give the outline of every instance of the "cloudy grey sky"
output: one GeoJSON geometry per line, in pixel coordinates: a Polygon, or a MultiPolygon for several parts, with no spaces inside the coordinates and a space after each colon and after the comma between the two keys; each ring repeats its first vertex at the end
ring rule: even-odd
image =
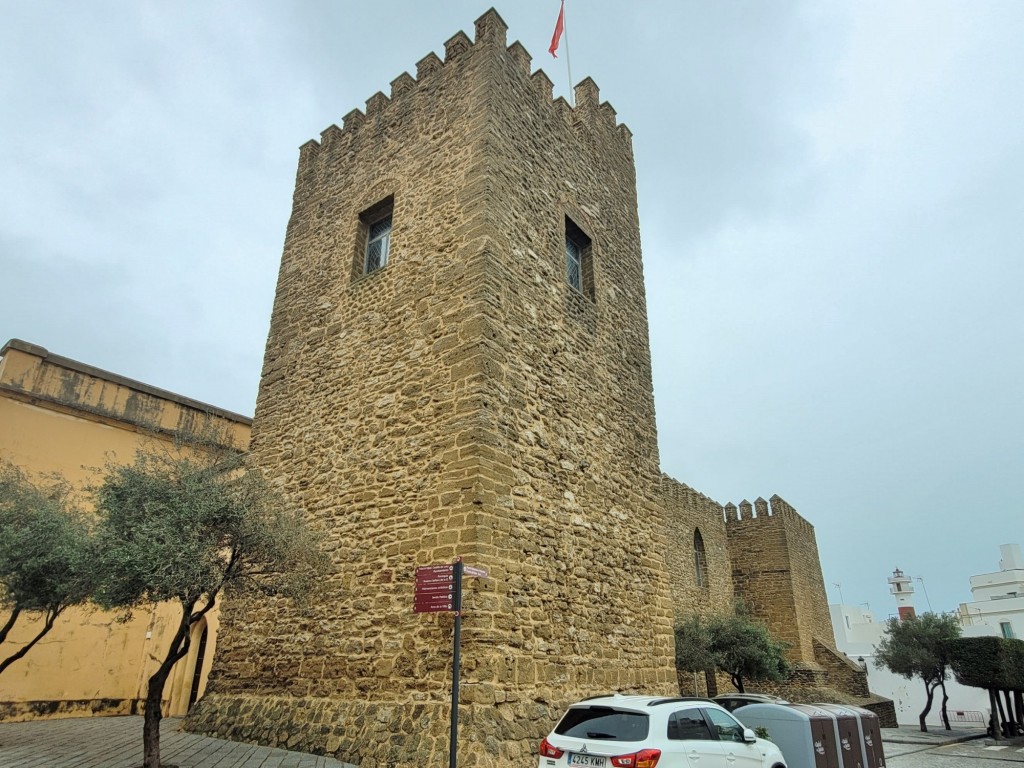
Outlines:
{"type": "MultiPolygon", "coordinates": [[[[949,610],[969,598],[967,576],[998,569],[998,544],[1024,541],[1021,473],[1024,454],[1024,264],[1021,231],[1024,209],[1024,2],[985,0],[644,1],[568,0],[568,32],[574,80],[592,76],[634,134],[663,470],[723,502],[781,494],[815,525],[830,600],[869,604],[879,618],[895,610],[884,581],[895,566],[922,578],[934,610],[949,610]]],[[[64,2],[0,0],[0,338],[20,338],[76,359],[247,415],[253,408],[299,146],[381,89],[461,28],[469,34],[486,1],[201,0],[64,2]]],[[[567,72],[546,53],[558,6],[557,0],[517,0],[496,6],[517,38],[567,95],[567,72]]],[[[929,608],[919,583],[918,609],[929,608]]]]}

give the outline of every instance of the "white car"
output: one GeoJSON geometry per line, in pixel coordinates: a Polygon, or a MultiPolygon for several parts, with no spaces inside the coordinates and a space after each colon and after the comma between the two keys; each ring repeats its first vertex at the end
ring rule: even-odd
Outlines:
{"type": "Polygon", "coordinates": [[[590,768],[786,768],[786,763],[778,747],[770,741],[759,739],[722,707],[707,699],[653,697],[614,694],[587,699],[570,706],[552,732],[540,744],[539,768],[562,768],[566,766],[585,766],[590,768]]]}

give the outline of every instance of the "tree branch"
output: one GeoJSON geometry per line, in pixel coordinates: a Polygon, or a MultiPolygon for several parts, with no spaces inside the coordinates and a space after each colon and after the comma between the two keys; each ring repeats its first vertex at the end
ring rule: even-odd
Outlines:
{"type": "Polygon", "coordinates": [[[0,643],[3,643],[6,639],[10,631],[16,622],[22,610],[20,606],[15,605],[8,620],[0,630],[0,643]]]}
{"type": "Polygon", "coordinates": [[[216,598],[224,584],[223,580],[218,589],[210,595],[204,607],[197,612],[193,613],[190,618],[190,625],[195,624],[213,608],[216,603],[216,598]]]}
{"type": "Polygon", "coordinates": [[[44,636],[51,630],[57,617],[65,606],[59,606],[54,609],[47,611],[46,616],[42,630],[28,643],[20,649],[0,663],[0,675],[9,666],[26,655],[31,648],[44,636]]]}

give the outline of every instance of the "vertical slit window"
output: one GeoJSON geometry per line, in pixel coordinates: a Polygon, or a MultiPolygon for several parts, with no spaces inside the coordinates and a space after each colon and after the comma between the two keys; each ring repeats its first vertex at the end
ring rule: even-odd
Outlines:
{"type": "Polygon", "coordinates": [[[704,587],[708,586],[706,554],[703,539],[699,530],[695,530],[693,543],[694,559],[695,579],[697,586],[704,587]]]}

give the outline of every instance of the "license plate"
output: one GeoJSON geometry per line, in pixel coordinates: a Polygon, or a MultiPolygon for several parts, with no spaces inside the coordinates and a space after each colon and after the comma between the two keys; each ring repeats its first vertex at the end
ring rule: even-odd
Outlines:
{"type": "Polygon", "coordinates": [[[587,754],[569,753],[568,765],[573,766],[588,766],[592,768],[605,768],[607,764],[607,758],[602,756],[596,756],[587,754]]]}

